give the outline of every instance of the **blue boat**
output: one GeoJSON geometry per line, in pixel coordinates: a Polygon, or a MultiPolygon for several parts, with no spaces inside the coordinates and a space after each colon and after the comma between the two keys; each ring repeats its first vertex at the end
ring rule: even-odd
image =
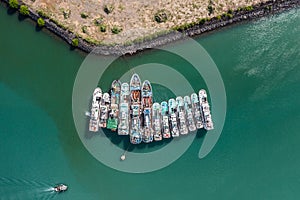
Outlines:
{"type": "Polygon", "coordinates": [[[161,124],[162,124],[161,126],[162,128],[161,133],[162,131],[163,138],[169,138],[171,137],[170,130],[169,122],[168,109],[168,103],[166,101],[162,101],[160,105],[161,105],[161,116],[162,120],[161,124]]]}
{"type": "Polygon", "coordinates": [[[179,95],[176,99],[177,107],[178,118],[179,124],[178,123],[180,134],[184,135],[188,134],[188,128],[186,123],[186,119],[184,106],[184,102],[182,97],[180,96],[179,95]]]}

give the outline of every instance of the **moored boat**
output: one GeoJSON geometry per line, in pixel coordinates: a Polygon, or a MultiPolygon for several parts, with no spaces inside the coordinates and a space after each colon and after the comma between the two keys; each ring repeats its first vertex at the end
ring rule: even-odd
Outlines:
{"type": "MultiPolygon", "coordinates": [[[[162,101],[160,105],[161,105],[161,118],[162,120],[161,125],[162,123],[161,127],[161,131],[164,139],[165,138],[169,138],[171,137],[169,124],[168,107],[168,103],[166,101],[162,101]]],[[[153,106],[154,108],[154,105],[153,106]]]]}
{"type": "Polygon", "coordinates": [[[140,118],[141,106],[141,82],[139,77],[137,74],[133,74],[132,78],[131,76],[130,87],[130,92],[131,104],[130,108],[131,112],[131,119],[130,138],[130,142],[134,144],[138,144],[141,143],[142,139],[141,124],[140,118]]]}
{"type": "Polygon", "coordinates": [[[157,141],[163,140],[162,139],[162,135],[161,131],[162,133],[161,122],[161,108],[159,103],[154,103],[152,107],[152,124],[154,136],[154,140],[157,141]]]}
{"type": "Polygon", "coordinates": [[[187,124],[189,131],[194,131],[196,130],[196,126],[194,120],[193,111],[190,97],[189,96],[185,96],[184,99],[184,105],[186,113],[187,124]]]}
{"type": "Polygon", "coordinates": [[[92,104],[90,116],[89,127],[89,131],[93,132],[97,132],[99,128],[100,113],[99,108],[100,110],[100,103],[102,96],[102,91],[98,86],[94,91],[93,93],[92,104]]]}
{"type": "Polygon", "coordinates": [[[178,123],[180,134],[184,135],[188,134],[188,128],[186,123],[186,119],[184,107],[184,102],[182,97],[180,96],[179,95],[176,99],[177,109],[178,118],[179,124],[178,123]]]}
{"type": "Polygon", "coordinates": [[[62,192],[67,190],[68,188],[68,186],[63,184],[60,184],[58,185],[53,188],[55,192],[62,192]]]}
{"type": "Polygon", "coordinates": [[[204,124],[204,128],[207,130],[212,130],[213,128],[214,130],[213,123],[211,116],[210,109],[209,103],[208,105],[207,95],[206,91],[203,89],[202,88],[199,92],[199,100],[202,111],[203,120],[204,124]]]}
{"type": "Polygon", "coordinates": [[[152,122],[151,118],[152,116],[152,88],[150,82],[147,80],[145,80],[142,85],[142,99],[143,117],[143,134],[142,136],[143,142],[148,143],[153,141],[153,137],[152,122]]]}
{"type": "Polygon", "coordinates": [[[100,119],[99,126],[102,128],[106,128],[107,124],[108,115],[110,103],[110,95],[108,93],[104,93],[101,100],[100,107],[100,119]]]}
{"type": "Polygon", "coordinates": [[[202,112],[200,104],[198,97],[199,96],[195,93],[191,94],[191,99],[192,107],[194,115],[195,120],[196,128],[199,129],[203,128],[202,112]]]}
{"type": "Polygon", "coordinates": [[[121,86],[121,82],[119,80],[115,80],[112,82],[111,89],[111,98],[110,111],[109,116],[107,122],[107,128],[113,130],[111,131],[116,131],[118,126],[119,105],[120,99],[121,86]]]}
{"type": "Polygon", "coordinates": [[[169,110],[170,128],[172,136],[173,137],[177,137],[179,136],[179,132],[177,120],[177,107],[175,99],[171,98],[170,100],[169,98],[168,104],[169,110]]]}
{"type": "Polygon", "coordinates": [[[130,94],[129,87],[128,83],[122,83],[121,88],[119,110],[119,115],[118,134],[121,135],[128,135],[129,133],[129,112],[130,94]]]}

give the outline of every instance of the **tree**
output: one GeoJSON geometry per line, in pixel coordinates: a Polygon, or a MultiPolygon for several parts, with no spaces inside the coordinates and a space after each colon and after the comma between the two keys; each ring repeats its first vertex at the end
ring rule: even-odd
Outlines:
{"type": "Polygon", "coordinates": [[[37,23],[39,27],[43,27],[45,25],[45,21],[41,18],[38,18],[37,23]]]}
{"type": "Polygon", "coordinates": [[[79,43],[79,42],[78,38],[74,38],[72,41],[72,46],[77,47],[79,43]]]}
{"type": "Polygon", "coordinates": [[[20,8],[20,13],[25,16],[29,15],[29,11],[27,6],[23,5],[21,5],[20,8]]]}
{"type": "Polygon", "coordinates": [[[19,3],[18,0],[9,0],[9,6],[12,8],[16,9],[19,7],[19,3]]]}

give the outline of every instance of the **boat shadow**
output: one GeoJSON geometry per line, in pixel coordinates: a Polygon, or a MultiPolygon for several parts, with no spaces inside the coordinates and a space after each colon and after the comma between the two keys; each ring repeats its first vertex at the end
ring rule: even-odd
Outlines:
{"type": "MultiPolygon", "coordinates": [[[[87,118],[85,133],[85,138],[87,139],[91,139],[95,137],[107,137],[111,142],[113,144],[129,152],[136,150],[148,149],[149,150],[153,149],[157,150],[157,149],[169,144],[174,138],[169,138],[167,139],[165,138],[160,141],[155,141],[148,143],[133,144],[130,143],[130,136],[128,135],[118,135],[117,133],[105,128],[99,128],[99,132],[90,132],[88,129],[89,124],[89,120],[87,118]]],[[[196,134],[195,139],[196,140],[202,140],[205,136],[207,134],[207,130],[203,129],[199,129],[195,132],[189,133],[190,134],[196,134]]],[[[178,139],[185,137],[189,135],[181,135],[178,139]]]]}
{"type": "Polygon", "coordinates": [[[8,6],[7,13],[9,15],[14,15],[17,11],[17,10],[8,6]]]}
{"type": "Polygon", "coordinates": [[[18,18],[19,21],[21,22],[28,18],[28,17],[19,13],[18,18]]]}
{"type": "Polygon", "coordinates": [[[154,141],[150,143],[146,143],[134,144],[130,143],[130,136],[128,135],[118,135],[117,132],[113,132],[107,129],[103,129],[103,131],[105,135],[104,137],[106,137],[110,139],[111,143],[117,146],[118,146],[126,151],[131,152],[135,150],[150,149],[148,150],[154,149],[156,150],[157,148],[162,147],[166,145],[172,141],[172,138],[168,139],[164,139],[160,141],[154,141]]]}
{"type": "Polygon", "coordinates": [[[43,28],[44,27],[37,25],[39,24],[36,24],[35,29],[36,32],[40,32],[43,28]]]}
{"type": "Polygon", "coordinates": [[[198,129],[196,135],[196,139],[199,139],[202,138],[200,139],[204,138],[205,134],[206,136],[207,131],[207,129],[206,131],[203,127],[202,129],[198,129]]]}

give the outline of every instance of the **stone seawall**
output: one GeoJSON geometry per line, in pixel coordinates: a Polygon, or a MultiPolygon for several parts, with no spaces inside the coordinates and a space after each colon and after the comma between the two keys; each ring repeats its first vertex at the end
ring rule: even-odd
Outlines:
{"type": "MultiPolygon", "coordinates": [[[[300,5],[300,0],[273,0],[265,3],[262,3],[252,6],[254,8],[250,11],[242,10],[237,10],[232,12],[232,17],[224,16],[219,19],[215,17],[206,22],[202,24],[197,24],[187,29],[180,32],[172,31],[166,34],[162,35],[150,40],[146,40],[141,42],[137,42],[129,45],[116,45],[112,46],[106,45],[101,45],[97,46],[89,43],[83,39],[79,38],[79,43],[78,48],[87,53],[92,52],[103,55],[116,55],[133,54],[139,51],[146,49],[152,48],[173,42],[174,41],[179,40],[187,36],[199,35],[203,33],[211,31],[233,24],[248,20],[256,19],[262,17],[277,13],[294,8],[299,7],[300,5]],[[97,47],[96,51],[94,49],[97,47]]],[[[63,39],[69,44],[72,45],[72,39],[76,38],[76,35],[68,30],[61,27],[49,19],[44,19],[46,28],[63,39]]],[[[36,21],[40,16],[36,12],[29,8],[30,13],[29,16],[32,20],[36,21]]],[[[8,0],[1,0],[7,3],[8,3],[8,0]]]]}

